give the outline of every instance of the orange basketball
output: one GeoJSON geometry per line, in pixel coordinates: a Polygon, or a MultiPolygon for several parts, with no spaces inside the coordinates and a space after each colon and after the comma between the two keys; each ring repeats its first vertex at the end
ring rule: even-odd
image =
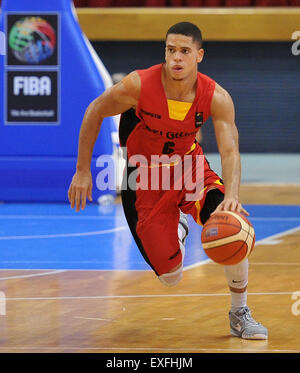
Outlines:
{"type": "Polygon", "coordinates": [[[233,265],[238,263],[248,257],[254,248],[255,240],[255,231],[250,221],[242,214],[236,212],[226,211],[222,211],[211,216],[204,225],[201,235],[202,245],[208,257],[217,263],[225,265],[233,265]]]}

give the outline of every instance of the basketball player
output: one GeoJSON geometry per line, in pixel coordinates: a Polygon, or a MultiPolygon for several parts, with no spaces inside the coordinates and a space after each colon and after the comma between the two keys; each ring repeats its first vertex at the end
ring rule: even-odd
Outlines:
{"type": "MultiPolygon", "coordinates": [[[[76,211],[85,208],[87,198],[92,201],[92,179],[90,169],[93,148],[104,117],[121,114],[119,134],[121,146],[127,146],[128,160],[122,185],[122,203],[128,224],[137,245],[146,261],[162,283],[168,286],[176,285],[181,280],[185,250],[184,242],[188,233],[188,226],[185,214],[191,214],[196,222],[203,225],[213,212],[220,211],[235,211],[249,215],[239,201],[239,194],[241,171],[238,137],[238,133],[235,123],[234,105],[228,92],[210,78],[198,72],[198,65],[202,60],[204,55],[201,33],[197,26],[188,22],[182,22],[172,26],[167,32],[165,54],[165,62],[147,69],[134,71],[103,93],[89,105],[84,116],[80,132],[77,165],[68,193],[69,200],[72,208],[76,207],[76,211]],[[176,155],[182,157],[189,154],[193,157],[192,173],[195,174],[195,160],[197,155],[203,155],[203,150],[195,138],[199,129],[210,115],[212,118],[222,165],[222,180],[210,167],[206,159],[204,161],[204,187],[197,201],[186,201],[186,188],[165,190],[145,190],[126,187],[131,174],[137,170],[137,165],[130,163],[130,157],[138,154],[144,156],[150,162],[138,167],[147,167],[147,171],[159,165],[151,163],[151,155],[176,155]]],[[[231,294],[231,308],[229,312],[230,330],[233,335],[246,339],[267,339],[267,329],[253,319],[247,306],[248,259],[236,265],[224,266],[225,274],[231,294]]],[[[172,171],[174,163],[165,165],[172,171]]]]}

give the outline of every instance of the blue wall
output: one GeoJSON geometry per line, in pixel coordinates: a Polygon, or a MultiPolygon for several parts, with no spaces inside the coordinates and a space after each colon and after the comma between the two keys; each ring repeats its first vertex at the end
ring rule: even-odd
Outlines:
{"type": "MultiPolygon", "coordinates": [[[[300,151],[300,56],[293,56],[291,52],[292,42],[204,42],[205,58],[199,66],[199,71],[210,76],[230,92],[235,104],[236,114],[236,121],[240,135],[240,150],[247,153],[256,152],[280,152],[291,153],[300,151]]],[[[164,42],[94,42],[93,44],[111,74],[118,72],[129,72],[138,68],[145,68],[153,64],[160,63],[164,58],[164,42]]],[[[204,139],[203,146],[208,153],[217,151],[212,124],[210,120],[203,128],[204,139]]]]}

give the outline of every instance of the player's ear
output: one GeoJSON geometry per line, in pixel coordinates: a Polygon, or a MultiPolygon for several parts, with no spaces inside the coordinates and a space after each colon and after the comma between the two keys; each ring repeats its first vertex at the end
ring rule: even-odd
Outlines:
{"type": "Polygon", "coordinates": [[[199,63],[203,60],[204,54],[204,49],[202,48],[201,47],[198,51],[197,62],[199,63]]]}

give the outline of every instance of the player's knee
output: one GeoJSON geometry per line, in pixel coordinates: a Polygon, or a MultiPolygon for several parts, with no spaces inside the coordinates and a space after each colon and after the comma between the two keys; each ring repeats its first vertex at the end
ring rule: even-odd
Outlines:
{"type": "Polygon", "coordinates": [[[180,281],[182,277],[182,271],[183,267],[181,264],[180,268],[173,272],[169,272],[158,276],[158,279],[166,286],[173,286],[177,285],[180,281]]]}

